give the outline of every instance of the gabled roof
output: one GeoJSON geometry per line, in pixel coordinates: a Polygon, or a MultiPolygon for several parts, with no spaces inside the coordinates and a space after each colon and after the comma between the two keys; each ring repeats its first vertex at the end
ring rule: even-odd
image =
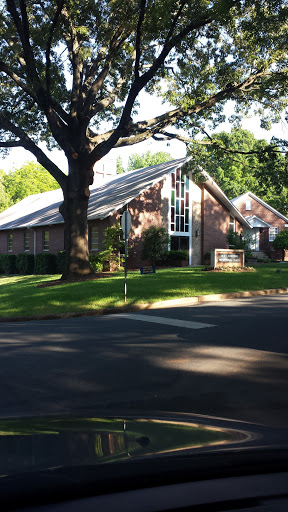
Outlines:
{"type": "Polygon", "coordinates": [[[228,198],[217,184],[213,179],[206,171],[202,169],[201,171],[202,175],[206,178],[205,184],[220,200],[228,209],[233,216],[238,219],[241,224],[248,228],[252,228],[248,221],[239,211],[235,205],[228,198]]]}
{"type": "Polygon", "coordinates": [[[263,206],[269,210],[287,223],[288,223],[288,218],[283,215],[278,211],[264,201],[254,194],[251,192],[249,191],[237,197],[232,199],[231,201],[234,205],[235,204],[240,200],[244,200],[242,199],[246,196],[251,198],[257,201],[263,206]]]}
{"type": "MultiPolygon", "coordinates": [[[[120,209],[142,193],[161,180],[190,159],[192,157],[185,157],[168,162],[117,175],[109,181],[100,184],[95,183],[90,189],[90,194],[88,210],[88,219],[103,219],[120,209]]],[[[59,211],[59,207],[63,201],[63,194],[61,189],[59,189],[39,194],[29,196],[0,214],[0,230],[35,227],[56,224],[60,224],[64,222],[63,218],[59,211]]],[[[246,220],[206,171],[202,170],[202,173],[205,178],[205,184],[228,209],[232,215],[240,221],[240,223],[249,228],[251,227],[247,220],[246,220]]]]}
{"type": "MultiPolygon", "coordinates": [[[[186,162],[187,157],[117,175],[111,180],[100,185],[96,183],[90,189],[90,194],[88,212],[88,219],[103,219],[124,206],[141,193],[148,189],[156,183],[160,181],[167,175],[186,162]]],[[[47,192],[30,196],[24,199],[1,213],[0,214],[0,230],[9,229],[34,227],[39,226],[64,223],[63,218],[59,211],[59,207],[63,201],[63,196],[62,189],[59,189],[47,192]]]]}
{"type": "Polygon", "coordinates": [[[255,215],[251,216],[247,216],[245,217],[246,219],[252,227],[256,228],[261,227],[270,227],[270,224],[269,224],[261,219],[255,215]]]}
{"type": "Polygon", "coordinates": [[[59,211],[59,207],[63,201],[63,196],[62,189],[57,189],[55,190],[39,194],[32,195],[27,197],[6,210],[0,213],[0,230],[43,225],[57,224],[63,222],[63,218],[59,211]]]}
{"type": "Polygon", "coordinates": [[[88,215],[88,219],[102,219],[110,215],[124,206],[143,192],[147,190],[152,186],[162,180],[165,176],[184,164],[188,160],[187,156],[183,158],[152,166],[131,171],[118,175],[113,179],[100,185],[95,184],[90,190],[89,206],[88,215]]]}

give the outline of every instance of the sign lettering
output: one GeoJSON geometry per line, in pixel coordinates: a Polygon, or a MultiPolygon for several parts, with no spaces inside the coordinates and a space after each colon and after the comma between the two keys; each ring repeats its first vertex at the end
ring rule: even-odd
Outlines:
{"type": "Polygon", "coordinates": [[[218,256],[218,261],[221,262],[227,262],[236,263],[240,262],[240,254],[233,254],[219,253],[218,256]]]}

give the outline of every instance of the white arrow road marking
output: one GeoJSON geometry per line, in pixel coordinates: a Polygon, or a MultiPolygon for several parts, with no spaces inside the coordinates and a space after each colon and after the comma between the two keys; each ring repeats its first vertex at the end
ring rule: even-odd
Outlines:
{"type": "Polygon", "coordinates": [[[145,315],[130,313],[132,314],[126,313],[117,314],[109,315],[109,317],[128,319],[153,323],[155,323],[174,326],[187,328],[192,329],[199,329],[212,327],[216,327],[216,325],[212,324],[181,320],[163,317],[149,315],[145,315]]]}

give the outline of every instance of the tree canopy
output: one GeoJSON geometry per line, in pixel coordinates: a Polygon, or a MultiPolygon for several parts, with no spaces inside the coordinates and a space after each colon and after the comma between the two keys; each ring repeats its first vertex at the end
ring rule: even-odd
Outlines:
{"type": "Polygon", "coordinates": [[[249,191],[253,192],[285,215],[288,208],[288,175],[285,156],[280,152],[278,146],[267,142],[263,139],[256,139],[250,131],[236,128],[229,133],[225,132],[215,133],[211,139],[202,139],[203,144],[191,144],[190,149],[193,156],[194,164],[202,166],[216,181],[230,199],[249,191]]]}
{"type": "Polygon", "coordinates": [[[5,177],[5,173],[4,171],[0,169],[0,212],[6,209],[9,205],[9,201],[8,196],[5,189],[4,179],[5,177]]]}
{"type": "Polygon", "coordinates": [[[127,169],[124,169],[122,162],[121,157],[118,157],[117,162],[117,173],[121,173],[126,171],[134,170],[163,163],[172,160],[172,157],[170,153],[162,151],[161,152],[151,153],[151,150],[141,154],[134,153],[130,156],[128,160],[127,169]]]}
{"type": "Polygon", "coordinates": [[[189,138],[196,135],[208,119],[213,127],[223,120],[223,108],[226,101],[232,97],[237,105],[236,117],[254,108],[261,114],[264,127],[278,119],[287,102],[287,0],[62,0],[41,1],[23,0],[0,0],[0,74],[1,78],[0,101],[0,146],[5,150],[12,147],[22,146],[34,154],[40,164],[47,169],[63,188],[64,200],[61,210],[66,226],[67,274],[90,273],[87,238],[87,209],[90,185],[93,181],[93,164],[107,154],[112,148],[132,145],[152,137],[158,139],[184,138],[169,129],[171,125],[185,129],[189,138]],[[161,95],[172,104],[166,113],[141,120],[137,120],[138,96],[142,90],[161,95]],[[67,177],[41,148],[38,143],[44,140],[51,147],[56,146],[63,150],[68,160],[69,173],[67,177]],[[76,215],[80,208],[82,216],[76,215]]]}
{"type": "Polygon", "coordinates": [[[11,206],[30,195],[45,192],[59,188],[59,185],[49,172],[40,165],[34,162],[27,162],[18,169],[14,169],[7,174],[3,176],[3,184],[6,195],[8,199],[8,205],[5,207],[11,206]]]}

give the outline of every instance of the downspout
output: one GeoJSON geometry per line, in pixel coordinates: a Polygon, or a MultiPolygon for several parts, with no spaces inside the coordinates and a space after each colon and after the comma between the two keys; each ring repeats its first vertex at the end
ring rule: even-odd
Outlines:
{"type": "Polygon", "coordinates": [[[36,230],[33,230],[34,234],[34,256],[36,256],[36,230]]]}

